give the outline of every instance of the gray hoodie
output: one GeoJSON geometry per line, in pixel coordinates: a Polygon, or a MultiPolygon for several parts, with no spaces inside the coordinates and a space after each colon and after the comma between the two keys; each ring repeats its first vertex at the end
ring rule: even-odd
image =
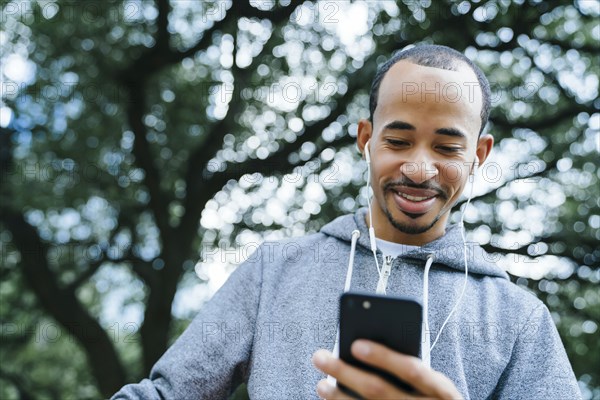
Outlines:
{"type": "MultiPolygon", "coordinates": [[[[316,384],[324,375],[311,365],[311,356],[319,348],[333,349],[337,327],[339,297],[343,291],[348,265],[352,230],[358,229],[361,233],[356,246],[351,291],[374,292],[379,279],[370,245],[365,218],[366,208],[353,215],[341,216],[323,227],[319,233],[273,242],[265,242],[235,271],[224,285],[202,309],[187,329],[153,367],[149,379],[123,387],[112,399],[205,399],[226,398],[239,383],[246,382],[251,399],[317,399],[316,384]]],[[[431,367],[449,376],[465,399],[580,399],[581,395],[561,341],[546,306],[534,296],[510,282],[505,272],[495,265],[494,258],[474,243],[468,243],[468,279],[465,293],[431,353],[431,367]]],[[[464,282],[464,248],[459,226],[450,226],[443,237],[394,259],[386,294],[423,299],[424,265],[433,253],[433,263],[429,271],[428,310],[430,337],[435,338],[442,324],[456,303],[464,282]]]]}

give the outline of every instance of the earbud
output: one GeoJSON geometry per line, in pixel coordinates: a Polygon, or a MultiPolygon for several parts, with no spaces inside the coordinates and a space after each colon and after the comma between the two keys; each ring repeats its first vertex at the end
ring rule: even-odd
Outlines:
{"type": "Polygon", "coordinates": [[[478,166],[479,168],[479,163],[477,158],[475,158],[473,162],[473,166],[470,172],[469,177],[470,182],[473,182],[478,166]]]}
{"type": "Polygon", "coordinates": [[[365,158],[368,165],[369,163],[370,165],[370,154],[369,150],[370,138],[366,143],[364,149],[365,158]]]}
{"type": "Polygon", "coordinates": [[[365,159],[367,163],[367,174],[366,193],[368,209],[370,223],[369,232],[369,236],[371,248],[380,277],[381,277],[381,272],[376,255],[376,250],[377,250],[375,233],[373,224],[372,211],[370,196],[369,192],[370,186],[370,178],[371,172],[370,161],[371,163],[369,149],[370,139],[365,143],[364,150],[365,159]]]}

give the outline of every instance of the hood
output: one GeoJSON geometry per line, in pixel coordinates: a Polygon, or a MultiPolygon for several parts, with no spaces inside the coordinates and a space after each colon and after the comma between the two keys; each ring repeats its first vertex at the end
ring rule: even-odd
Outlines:
{"type": "MultiPolygon", "coordinates": [[[[464,248],[459,225],[450,225],[443,236],[415,250],[409,251],[401,257],[405,258],[426,261],[428,255],[434,254],[435,264],[442,264],[458,271],[464,271],[464,248]]],[[[354,215],[350,214],[339,217],[322,227],[322,233],[350,243],[353,230],[358,229],[361,233],[357,244],[371,253],[368,229],[365,220],[368,208],[360,208],[354,215]]],[[[497,266],[494,262],[496,258],[488,253],[475,242],[467,242],[467,250],[469,274],[476,274],[509,279],[507,273],[497,266]]],[[[380,250],[376,251],[381,254],[380,250]]]]}

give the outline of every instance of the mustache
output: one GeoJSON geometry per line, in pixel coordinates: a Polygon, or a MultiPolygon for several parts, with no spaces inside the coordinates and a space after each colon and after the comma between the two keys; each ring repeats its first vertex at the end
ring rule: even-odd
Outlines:
{"type": "Polygon", "coordinates": [[[440,197],[447,198],[446,192],[440,185],[436,185],[434,181],[429,181],[426,183],[418,184],[410,180],[406,179],[401,179],[394,181],[388,182],[384,184],[384,190],[394,190],[400,187],[405,187],[424,190],[429,190],[437,192],[440,197]]]}

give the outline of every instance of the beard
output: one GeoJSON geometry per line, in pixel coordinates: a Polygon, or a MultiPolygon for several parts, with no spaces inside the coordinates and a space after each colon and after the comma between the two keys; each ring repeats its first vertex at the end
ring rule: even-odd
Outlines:
{"type": "MultiPolygon", "coordinates": [[[[452,208],[451,205],[445,212],[443,207],[430,223],[420,225],[415,221],[424,214],[413,214],[398,210],[416,222],[413,224],[399,221],[393,216],[388,207],[384,198],[382,210],[390,223],[399,231],[406,234],[419,234],[424,233],[431,229],[440,220],[442,216],[452,208]]],[[[448,192],[440,185],[435,182],[430,182],[426,184],[416,184],[408,180],[402,179],[398,181],[386,183],[383,187],[384,193],[393,190],[394,187],[403,186],[434,191],[438,192],[438,198],[448,201],[448,192]]]]}
{"type": "MultiPolygon", "coordinates": [[[[403,233],[410,234],[420,234],[426,232],[432,228],[439,220],[443,214],[439,213],[429,224],[423,225],[415,225],[399,222],[401,221],[396,220],[387,207],[386,205],[383,209],[383,211],[387,218],[390,223],[398,230],[403,233]]],[[[420,215],[405,213],[403,213],[412,219],[417,219],[420,215]]]]}

